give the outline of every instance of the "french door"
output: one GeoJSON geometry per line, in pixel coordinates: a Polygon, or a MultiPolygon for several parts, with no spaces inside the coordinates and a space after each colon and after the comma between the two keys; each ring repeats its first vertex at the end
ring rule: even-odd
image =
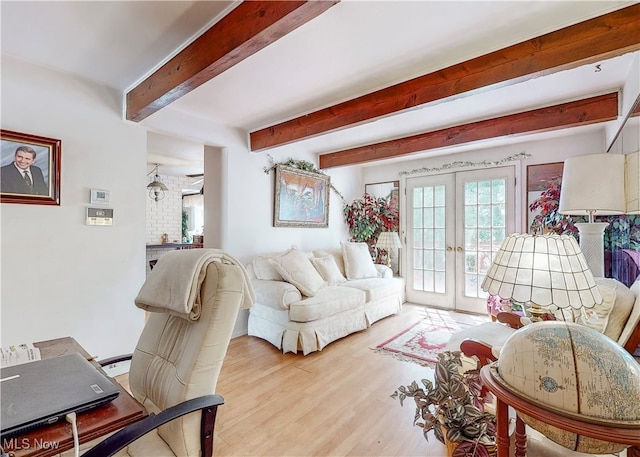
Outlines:
{"type": "Polygon", "coordinates": [[[406,180],[406,210],[407,218],[406,243],[407,299],[413,303],[425,304],[467,312],[481,313],[486,312],[486,293],[479,289],[493,258],[507,234],[514,231],[515,193],[515,171],[513,166],[509,166],[412,178],[406,180]]]}

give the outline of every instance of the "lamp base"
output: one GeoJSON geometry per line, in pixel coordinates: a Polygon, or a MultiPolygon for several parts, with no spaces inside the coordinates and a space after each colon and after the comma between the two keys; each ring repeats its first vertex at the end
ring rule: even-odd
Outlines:
{"type": "Polygon", "coordinates": [[[589,223],[577,223],[575,224],[579,231],[580,239],[580,247],[582,251],[593,276],[598,277],[604,277],[604,230],[609,224],[605,222],[591,222],[589,223]]]}

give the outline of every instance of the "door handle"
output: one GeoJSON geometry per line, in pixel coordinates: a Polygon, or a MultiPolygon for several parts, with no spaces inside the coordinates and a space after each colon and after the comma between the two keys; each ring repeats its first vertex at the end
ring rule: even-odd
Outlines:
{"type": "Polygon", "coordinates": [[[463,252],[463,248],[459,246],[456,248],[457,253],[458,252],[463,252]]]}
{"type": "Polygon", "coordinates": [[[446,251],[450,252],[454,250],[453,249],[451,246],[447,246],[446,251]]]}

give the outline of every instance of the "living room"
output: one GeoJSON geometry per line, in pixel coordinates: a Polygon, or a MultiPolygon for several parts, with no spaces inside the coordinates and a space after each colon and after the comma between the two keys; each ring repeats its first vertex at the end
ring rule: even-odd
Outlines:
{"type": "MultiPolygon", "coordinates": [[[[247,144],[247,131],[208,119],[196,118],[169,107],[139,123],[123,120],[123,92],[107,85],[4,53],[6,23],[21,21],[10,18],[11,9],[3,4],[2,107],[2,129],[62,140],[60,205],[2,204],[0,213],[2,234],[1,284],[2,345],[73,335],[97,359],[132,351],[144,324],[145,314],[132,304],[145,279],[145,221],[148,130],[200,139],[205,145],[205,188],[211,203],[205,214],[205,246],[222,248],[244,262],[264,252],[284,250],[293,245],[306,250],[336,247],[349,238],[340,198],[331,192],[328,228],[273,228],[273,174],[265,174],[264,168],[292,157],[319,165],[318,151],[306,146],[304,141],[265,152],[252,153],[247,144]],[[90,189],[105,189],[110,191],[110,207],[114,210],[112,226],[87,226],[85,209],[90,206],[90,189]]],[[[365,184],[396,180],[404,173],[426,168],[441,168],[455,162],[498,162],[525,152],[529,156],[512,162],[516,179],[514,228],[526,232],[526,166],[562,161],[568,157],[605,152],[608,137],[601,125],[566,128],[569,134],[551,133],[544,137],[516,136],[500,146],[485,140],[453,148],[443,148],[420,155],[370,164],[327,168],[332,184],[349,202],[362,197],[365,184]]],[[[581,11],[574,17],[564,17],[561,26],[598,15],[594,11],[620,9],[626,2],[605,3],[587,13],[581,11]]],[[[514,35],[493,37],[496,50],[519,41],[514,35]]],[[[246,334],[245,313],[238,320],[235,335],[246,334]]],[[[31,12],[34,21],[47,22],[47,10],[43,13],[31,12]]],[[[48,53],[46,40],[34,44],[48,53]]],[[[336,101],[356,95],[336,94],[336,101]]],[[[321,106],[299,107],[301,113],[321,106]]]]}
{"type": "MultiPolygon", "coordinates": [[[[61,206],[2,204],[3,257],[3,321],[2,344],[50,338],[62,334],[73,334],[84,341],[92,352],[101,357],[122,352],[133,345],[143,323],[143,315],[129,305],[144,279],[144,239],[146,193],[136,191],[146,187],[146,126],[121,119],[121,94],[105,86],[5,55],[3,59],[3,129],[62,139],[61,206]],[[115,223],[110,227],[86,227],[84,213],[89,201],[89,191],[94,188],[110,190],[115,223]],[[118,316],[115,320],[105,320],[104,316],[118,316]],[[32,115],[34,104],[39,115],[32,115]]],[[[292,157],[317,163],[316,154],[303,147],[287,146],[263,153],[247,153],[244,132],[184,116],[168,108],[152,127],[157,131],[180,131],[184,138],[197,138],[207,131],[205,184],[216,202],[206,216],[208,246],[220,246],[244,260],[263,251],[285,249],[293,244],[306,249],[336,246],[348,237],[340,200],[332,194],[328,229],[272,228],[273,178],[262,171],[270,165],[269,154],[277,163],[292,157]]],[[[525,229],[523,210],[526,199],[521,184],[526,182],[526,166],[530,164],[556,162],[573,155],[603,152],[607,141],[601,127],[570,128],[570,134],[537,141],[520,136],[514,144],[492,147],[487,141],[464,146],[453,156],[447,156],[447,148],[432,151],[419,159],[388,161],[382,165],[329,168],[332,183],[348,201],[361,197],[366,183],[396,180],[400,173],[426,167],[437,167],[456,161],[498,161],[522,152],[532,155],[516,163],[517,175],[515,228],[525,229]]]]}

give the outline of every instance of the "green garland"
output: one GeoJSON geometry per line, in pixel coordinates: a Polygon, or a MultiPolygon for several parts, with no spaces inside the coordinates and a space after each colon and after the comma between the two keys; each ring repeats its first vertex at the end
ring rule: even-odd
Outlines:
{"type": "MultiPolygon", "coordinates": [[[[283,162],[275,163],[272,157],[268,154],[267,154],[270,164],[270,166],[263,168],[264,173],[268,174],[275,169],[278,165],[282,165],[294,168],[301,170],[318,174],[326,175],[325,173],[315,168],[314,164],[310,162],[302,160],[295,160],[291,158],[283,162]]],[[[343,203],[345,206],[347,203],[345,199],[341,193],[330,182],[330,188],[339,196],[343,203]]]]}

